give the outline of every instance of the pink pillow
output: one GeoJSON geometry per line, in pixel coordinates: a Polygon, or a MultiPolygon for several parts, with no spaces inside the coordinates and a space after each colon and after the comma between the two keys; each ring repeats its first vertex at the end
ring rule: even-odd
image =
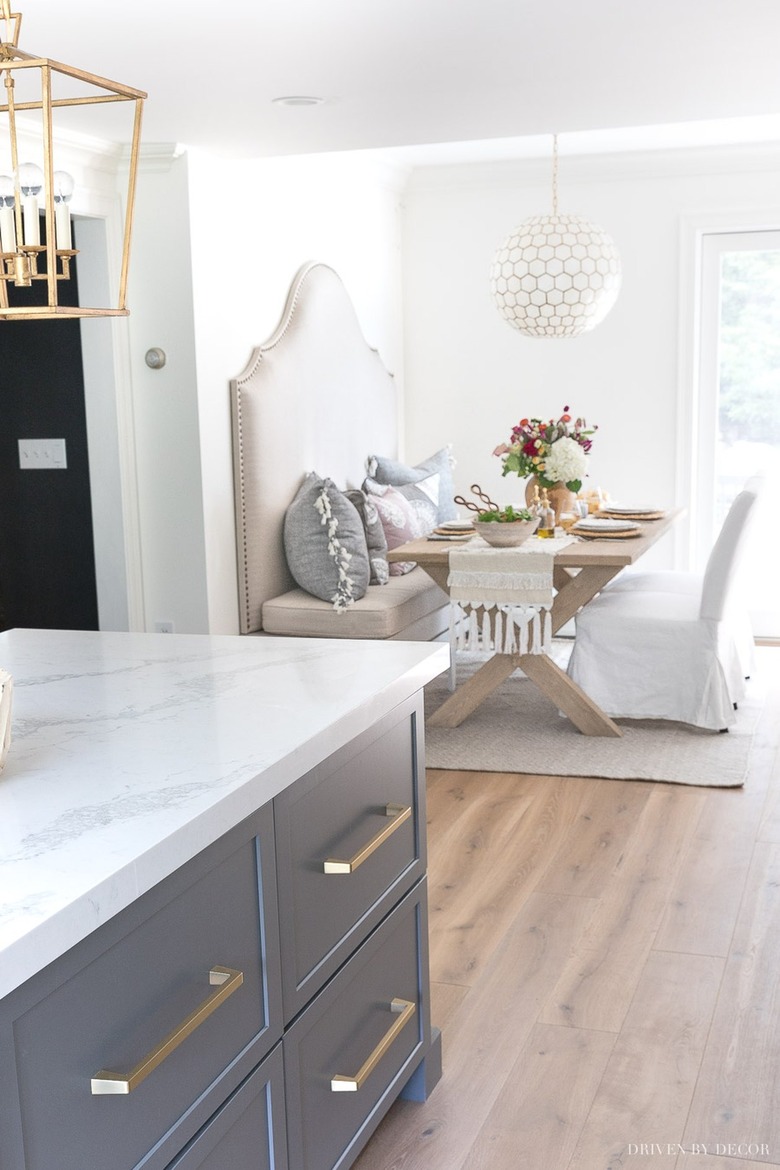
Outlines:
{"type": "MultiPolygon", "coordinates": [[[[389,551],[409,541],[424,535],[424,525],[409,501],[395,487],[379,484],[370,479],[366,479],[362,489],[369,495],[378,512],[389,551]]],[[[416,562],[391,562],[389,568],[390,576],[396,576],[406,574],[416,567],[416,562]]]]}

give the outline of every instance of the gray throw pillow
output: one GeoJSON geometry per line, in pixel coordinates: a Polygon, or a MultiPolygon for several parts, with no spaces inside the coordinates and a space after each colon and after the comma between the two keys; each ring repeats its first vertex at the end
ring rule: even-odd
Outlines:
{"type": "Polygon", "coordinates": [[[369,581],[369,559],[363,523],[354,505],[332,482],[312,472],[308,474],[284,516],[284,546],[290,572],[298,585],[313,596],[333,603],[334,609],[342,611],[365,595],[369,581]]]}
{"type": "Polygon", "coordinates": [[[361,489],[349,489],[343,494],[354,504],[362,521],[365,534],[368,553],[370,573],[369,585],[385,585],[389,578],[389,566],[387,558],[387,543],[383,526],[375,503],[361,489]]]}
{"type": "Polygon", "coordinates": [[[428,495],[433,497],[437,512],[436,520],[439,524],[443,521],[458,518],[458,509],[454,502],[455,491],[452,473],[453,463],[449,448],[443,448],[429,458],[414,466],[381,456],[370,455],[367,460],[367,471],[369,476],[378,483],[387,484],[399,488],[406,485],[417,484],[421,481],[427,481],[428,495]],[[431,478],[438,475],[438,484],[431,478]]]}

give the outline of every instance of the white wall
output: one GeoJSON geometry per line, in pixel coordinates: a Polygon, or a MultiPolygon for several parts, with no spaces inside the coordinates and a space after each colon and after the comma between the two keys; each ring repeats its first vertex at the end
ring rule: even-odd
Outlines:
{"type": "Polygon", "coordinates": [[[332,265],[346,284],[368,342],[377,349],[402,388],[401,239],[398,172],[366,155],[340,155],[231,163],[228,184],[214,159],[194,153],[189,156],[189,185],[202,496],[208,599],[208,628],[213,634],[238,632],[238,615],[229,380],[243,371],[254,347],[265,341],[278,323],[292,279],[303,263],[313,260],[332,265]],[[227,208],[220,196],[228,189],[232,200],[227,208]]]}
{"type": "MultiPolygon", "coordinates": [[[[130,628],[127,549],[124,519],[123,499],[122,452],[119,441],[118,400],[113,350],[116,318],[87,318],[81,322],[81,333],[96,581],[98,605],[98,621],[100,630],[126,630],[130,628]]],[[[109,284],[105,218],[81,218],[76,229],[81,258],[78,274],[80,303],[86,306],[105,306],[113,304],[109,284]]]]}
{"type": "MultiPolygon", "coordinates": [[[[589,484],[602,485],[616,498],[635,502],[686,503],[687,483],[676,451],[686,413],[678,398],[680,378],[688,379],[690,371],[681,370],[681,313],[690,314],[690,298],[680,287],[682,226],[689,218],[707,215],[744,226],[754,208],[775,207],[780,221],[780,150],[687,151],[560,159],[559,211],[584,215],[607,230],[619,247],[623,264],[623,288],[614,309],[592,333],[570,339],[527,338],[502,320],[489,292],[489,271],[494,253],[511,229],[526,216],[550,211],[550,166],[537,163],[478,164],[416,170],[407,189],[404,228],[404,303],[407,454],[413,461],[452,441],[456,463],[456,486],[463,492],[475,481],[506,503],[523,496],[517,479],[503,479],[492,448],[508,438],[511,426],[525,415],[556,416],[565,404],[600,427],[590,459],[589,484]]],[[[653,553],[659,564],[672,559],[671,540],[653,553]]],[[[693,328],[686,316],[682,329],[693,328]]]]}
{"type": "Polygon", "coordinates": [[[172,622],[176,633],[208,632],[208,616],[205,575],[205,545],[201,498],[200,443],[196,373],[186,155],[178,158],[171,150],[145,153],[138,181],[128,293],[129,355],[131,374],[145,629],[154,630],[156,622],[172,622]],[[167,353],[167,364],[160,370],[149,369],[144,359],[148,348],[159,347],[167,353]]]}
{"type": "Polygon", "coordinates": [[[177,156],[175,149],[146,147],[139,176],[128,298],[131,313],[128,324],[145,628],[152,630],[158,621],[172,621],[176,632],[238,632],[238,624],[229,379],[242,371],[254,347],[267,339],[279,320],[290,283],[301,264],[313,259],[330,264],[339,272],[352,297],[365,334],[402,385],[401,234],[399,192],[405,174],[367,154],[231,163],[227,177],[219,160],[195,153],[177,156]],[[162,370],[149,370],[143,358],[151,347],[162,347],[169,359],[162,370]],[[235,196],[228,208],[223,197],[226,190],[235,196]]]}

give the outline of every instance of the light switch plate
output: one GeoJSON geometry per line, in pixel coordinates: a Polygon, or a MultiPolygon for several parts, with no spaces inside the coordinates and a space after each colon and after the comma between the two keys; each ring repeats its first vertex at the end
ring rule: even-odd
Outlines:
{"type": "Polygon", "coordinates": [[[21,469],[67,469],[66,443],[65,439],[18,439],[19,453],[19,465],[21,469]]]}

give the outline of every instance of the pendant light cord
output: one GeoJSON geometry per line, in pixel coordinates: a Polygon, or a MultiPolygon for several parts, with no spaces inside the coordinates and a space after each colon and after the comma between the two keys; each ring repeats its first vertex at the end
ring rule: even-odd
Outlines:
{"type": "Polygon", "coordinates": [[[552,179],[552,206],[553,216],[557,217],[558,213],[558,137],[556,133],[553,137],[553,156],[552,179]]]}

